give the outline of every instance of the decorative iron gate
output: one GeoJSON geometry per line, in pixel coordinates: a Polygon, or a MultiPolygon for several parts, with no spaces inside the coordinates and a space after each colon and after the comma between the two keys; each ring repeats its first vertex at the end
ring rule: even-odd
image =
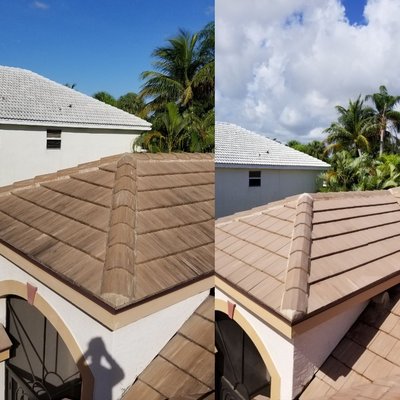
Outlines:
{"type": "Polygon", "coordinates": [[[216,312],[216,346],[218,351],[216,357],[216,392],[219,400],[250,400],[259,394],[269,398],[270,394],[270,376],[262,359],[257,349],[249,337],[237,323],[229,318],[224,313],[216,312]]]}
{"type": "Polygon", "coordinates": [[[64,342],[50,322],[37,310],[23,299],[12,297],[7,299],[7,330],[13,342],[12,356],[6,363],[6,400],[56,400],[67,399],[76,400],[80,399],[81,383],[79,372],[64,342]]]}

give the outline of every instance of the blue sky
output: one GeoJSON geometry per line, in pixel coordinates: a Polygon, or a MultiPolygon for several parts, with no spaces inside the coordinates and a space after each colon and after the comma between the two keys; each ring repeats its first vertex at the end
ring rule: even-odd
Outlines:
{"type": "Polygon", "coordinates": [[[0,65],[15,66],[29,69],[60,83],[76,83],[76,89],[89,95],[102,90],[109,92],[116,97],[130,91],[138,91],[141,84],[139,76],[142,71],[151,69],[151,53],[153,49],[164,44],[167,39],[175,35],[180,27],[195,32],[201,29],[205,24],[214,19],[214,0],[18,0],[0,0],[0,24],[2,31],[0,38],[0,65]]]}
{"type": "Polygon", "coordinates": [[[366,4],[366,0],[341,0],[341,2],[344,6],[345,8],[345,12],[346,16],[351,24],[364,25],[366,21],[365,20],[363,16],[363,14],[364,8],[366,4]]]}

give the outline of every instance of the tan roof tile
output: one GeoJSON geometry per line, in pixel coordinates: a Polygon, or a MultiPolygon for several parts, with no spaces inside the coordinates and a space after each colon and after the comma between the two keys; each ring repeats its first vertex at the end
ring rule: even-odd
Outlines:
{"type": "MultiPolygon", "coordinates": [[[[296,318],[304,318],[307,314],[320,312],[400,272],[398,261],[400,250],[400,207],[398,199],[393,196],[394,191],[377,191],[371,192],[325,193],[297,196],[297,202],[292,198],[224,218],[216,222],[216,251],[223,250],[225,256],[218,256],[216,264],[217,274],[236,285],[254,272],[254,268],[265,272],[269,275],[249,292],[250,297],[257,293],[258,299],[263,298],[265,307],[270,307],[276,310],[277,299],[273,296],[273,305],[268,303],[268,296],[260,296],[264,285],[268,289],[268,279],[272,280],[272,288],[276,287],[275,278],[284,281],[286,289],[283,293],[294,294],[303,296],[302,302],[290,301],[291,305],[302,305],[304,309],[296,318]],[[299,272],[288,273],[288,269],[294,268],[295,264],[308,266],[300,269],[306,272],[300,281],[299,272]],[[239,267],[229,256],[242,260],[246,264],[239,267]],[[228,266],[231,261],[235,266],[232,275],[228,266]],[[310,205],[300,199],[310,199],[310,205]],[[219,262],[223,263],[223,268],[218,267],[219,262]]],[[[294,314],[287,314],[283,308],[278,311],[288,319],[293,321],[294,314]]]]}

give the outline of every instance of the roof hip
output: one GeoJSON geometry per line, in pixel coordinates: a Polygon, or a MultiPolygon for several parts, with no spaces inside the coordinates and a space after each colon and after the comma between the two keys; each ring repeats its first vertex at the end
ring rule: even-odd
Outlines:
{"type": "Polygon", "coordinates": [[[129,301],[134,296],[135,266],[135,244],[137,235],[135,230],[136,220],[137,187],[136,182],[136,159],[126,154],[118,161],[115,176],[115,183],[112,196],[112,206],[110,216],[110,228],[108,234],[105,262],[101,288],[101,296],[117,306],[121,305],[129,301]]]}
{"type": "Polygon", "coordinates": [[[285,285],[285,289],[282,296],[281,311],[290,321],[294,322],[298,320],[306,314],[308,306],[309,280],[310,265],[311,245],[312,220],[313,210],[313,199],[310,194],[304,193],[298,199],[296,206],[296,213],[286,273],[285,285]]]}

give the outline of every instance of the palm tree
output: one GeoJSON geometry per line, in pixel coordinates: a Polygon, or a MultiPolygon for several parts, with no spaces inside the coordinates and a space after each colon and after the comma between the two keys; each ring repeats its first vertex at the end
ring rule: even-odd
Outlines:
{"type": "Polygon", "coordinates": [[[393,109],[400,101],[400,96],[392,96],[388,94],[387,88],[383,85],[379,87],[379,93],[375,93],[371,95],[368,95],[364,98],[367,100],[371,100],[374,106],[374,118],[375,128],[379,134],[380,145],[379,148],[379,155],[382,156],[384,148],[384,144],[385,134],[390,135],[390,133],[387,129],[389,125],[396,130],[398,130],[400,123],[400,112],[393,109]]]}
{"type": "Polygon", "coordinates": [[[214,150],[215,134],[215,114],[214,110],[210,110],[208,113],[200,117],[193,112],[187,115],[188,123],[186,131],[187,131],[188,148],[190,152],[211,152],[214,150]]]}
{"type": "Polygon", "coordinates": [[[336,106],[339,116],[338,121],[331,124],[331,126],[324,131],[328,133],[327,142],[331,144],[327,147],[327,151],[331,150],[335,151],[346,150],[354,155],[358,154],[360,157],[363,152],[370,152],[370,144],[369,140],[374,128],[372,122],[373,110],[369,107],[364,107],[364,105],[360,95],[354,102],[350,100],[348,108],[340,106],[336,106]]]}
{"type": "Polygon", "coordinates": [[[214,67],[213,50],[209,48],[212,43],[211,37],[213,32],[213,24],[209,24],[202,32],[193,34],[181,29],[176,37],[169,39],[166,46],[156,48],[151,55],[157,59],[153,63],[155,71],[144,71],[140,77],[146,81],[143,85],[140,94],[143,97],[150,97],[151,101],[148,104],[152,111],[161,109],[169,102],[176,102],[180,108],[187,109],[197,100],[210,95],[213,99],[214,87],[214,77],[213,73],[214,67]]]}
{"type": "Polygon", "coordinates": [[[135,141],[134,145],[143,147],[151,152],[159,152],[166,151],[168,152],[185,150],[184,143],[187,136],[186,133],[186,127],[189,121],[188,121],[187,117],[180,114],[178,107],[175,103],[171,102],[166,104],[166,111],[160,115],[153,127],[159,127],[147,132],[143,132],[135,141]]]}
{"type": "Polygon", "coordinates": [[[129,92],[124,95],[120,96],[116,102],[116,106],[121,109],[127,112],[143,118],[147,117],[146,116],[146,112],[144,111],[145,105],[143,99],[137,94],[133,92],[129,92]]]}

